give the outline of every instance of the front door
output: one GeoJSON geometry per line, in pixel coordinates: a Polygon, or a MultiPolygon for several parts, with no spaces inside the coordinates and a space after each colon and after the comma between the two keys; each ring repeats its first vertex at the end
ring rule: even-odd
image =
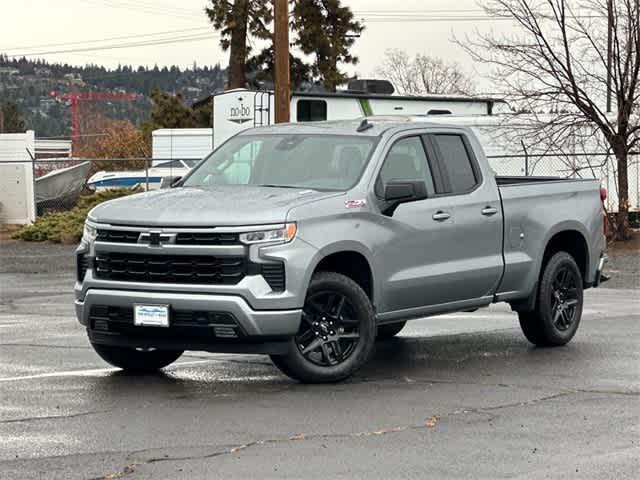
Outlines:
{"type": "Polygon", "coordinates": [[[389,241],[381,243],[375,254],[384,287],[379,309],[382,313],[483,298],[494,290],[502,273],[501,240],[502,222],[497,188],[486,182],[469,162],[472,178],[458,163],[443,167],[451,155],[461,153],[455,149],[455,139],[439,139],[425,134],[398,139],[391,145],[379,174],[380,191],[386,182],[393,179],[425,180],[429,197],[427,199],[399,205],[390,217],[381,213],[381,222],[389,232],[389,241]],[[461,181],[451,181],[449,176],[462,174],[461,181]],[[489,206],[495,207],[497,212],[487,215],[489,206]],[[468,188],[463,192],[459,191],[465,184],[468,188]]]}

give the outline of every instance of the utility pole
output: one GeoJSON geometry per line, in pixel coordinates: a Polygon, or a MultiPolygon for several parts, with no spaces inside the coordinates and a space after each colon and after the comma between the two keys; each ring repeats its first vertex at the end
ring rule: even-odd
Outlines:
{"type": "Polygon", "coordinates": [[[606,112],[609,113],[612,111],[612,100],[611,96],[612,80],[612,48],[613,20],[613,0],[608,0],[607,3],[607,61],[606,84],[606,112]]]}
{"type": "Polygon", "coordinates": [[[290,122],[290,76],[289,53],[289,25],[288,0],[274,0],[274,44],[275,70],[274,74],[275,92],[275,122],[278,123],[290,122]]]}

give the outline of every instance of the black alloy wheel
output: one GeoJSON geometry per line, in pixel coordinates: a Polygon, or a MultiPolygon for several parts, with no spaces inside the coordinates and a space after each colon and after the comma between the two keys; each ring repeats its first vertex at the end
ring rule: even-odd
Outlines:
{"type": "Polygon", "coordinates": [[[359,323],[353,306],[346,296],[340,293],[329,291],[320,291],[308,297],[303,308],[301,329],[295,339],[297,348],[306,359],[314,364],[321,366],[332,366],[343,362],[353,354],[360,338],[359,323]]]}
{"type": "Polygon", "coordinates": [[[370,299],[362,288],[352,279],[336,272],[317,272],[312,277],[302,310],[300,325],[297,334],[292,338],[288,352],[282,355],[271,355],[272,362],[284,373],[295,380],[307,383],[325,383],[341,381],[349,377],[368,360],[374,347],[377,330],[374,310],[370,299]]]}
{"type": "Polygon", "coordinates": [[[551,310],[553,317],[553,323],[559,331],[565,331],[569,329],[575,321],[578,304],[578,285],[577,280],[571,268],[564,267],[558,270],[552,283],[551,296],[551,310]]]}
{"type": "Polygon", "coordinates": [[[583,298],[583,279],[579,268],[575,260],[568,252],[561,251],[552,255],[543,266],[536,298],[535,307],[532,311],[523,311],[519,312],[520,325],[525,336],[531,343],[541,347],[548,347],[565,345],[573,338],[579,326],[582,314],[583,298]]]}

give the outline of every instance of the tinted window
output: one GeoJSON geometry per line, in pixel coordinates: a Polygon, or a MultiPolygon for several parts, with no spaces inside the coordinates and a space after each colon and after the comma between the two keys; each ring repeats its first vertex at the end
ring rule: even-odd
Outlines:
{"type": "Polygon", "coordinates": [[[388,154],[380,173],[380,177],[384,185],[393,179],[401,180],[424,180],[428,185],[432,185],[432,178],[429,170],[426,156],[421,139],[418,137],[408,137],[398,141],[393,145],[388,154]]]}
{"type": "Polygon", "coordinates": [[[323,121],[327,120],[327,103],[323,100],[299,100],[297,103],[297,122],[323,121]]]}
{"type": "Polygon", "coordinates": [[[450,193],[462,193],[470,190],[477,184],[477,179],[473,169],[472,164],[461,136],[457,135],[450,135],[440,134],[433,137],[442,158],[444,168],[448,177],[452,192],[450,193]]]}

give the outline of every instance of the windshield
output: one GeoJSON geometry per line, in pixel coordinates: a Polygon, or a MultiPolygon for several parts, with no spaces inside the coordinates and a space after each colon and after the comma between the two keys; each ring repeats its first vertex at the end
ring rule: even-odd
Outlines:
{"type": "Polygon", "coordinates": [[[333,135],[243,135],[232,138],[209,156],[186,178],[183,185],[187,187],[223,185],[251,185],[315,189],[322,190],[345,190],[351,188],[361,176],[377,138],[372,137],[333,135]]]}

